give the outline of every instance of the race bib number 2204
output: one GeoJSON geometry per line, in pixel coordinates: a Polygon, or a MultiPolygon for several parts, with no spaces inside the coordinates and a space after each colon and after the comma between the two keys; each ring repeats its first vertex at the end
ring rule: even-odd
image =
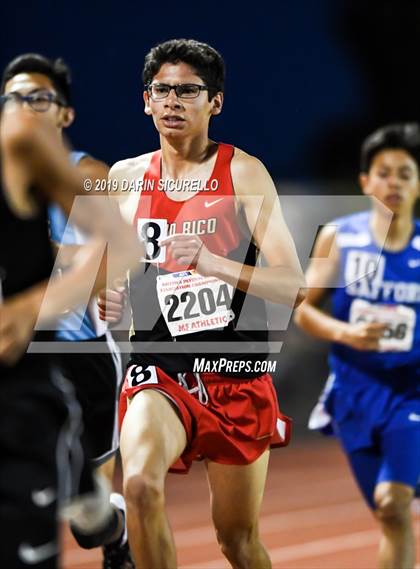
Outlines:
{"type": "Polygon", "coordinates": [[[160,307],[170,332],[173,337],[181,335],[194,333],[200,331],[223,328],[228,325],[230,321],[234,319],[234,314],[231,308],[231,304],[233,293],[233,287],[215,277],[205,277],[192,270],[157,276],[157,291],[160,307]]]}

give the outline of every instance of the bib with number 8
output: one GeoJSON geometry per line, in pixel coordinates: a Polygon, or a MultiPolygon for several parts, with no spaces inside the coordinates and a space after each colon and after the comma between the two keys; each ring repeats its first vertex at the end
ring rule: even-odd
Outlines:
{"type": "Polygon", "coordinates": [[[138,235],[141,241],[144,241],[146,249],[146,258],[141,260],[147,262],[164,263],[166,259],[166,247],[159,247],[158,240],[166,238],[167,234],[167,219],[146,219],[142,218],[137,220],[137,229],[138,235]]]}

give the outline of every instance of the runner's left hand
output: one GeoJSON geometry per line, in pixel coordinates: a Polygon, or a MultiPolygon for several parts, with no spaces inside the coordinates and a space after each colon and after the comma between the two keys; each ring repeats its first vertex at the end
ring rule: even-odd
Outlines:
{"type": "Polygon", "coordinates": [[[200,238],[200,237],[194,234],[175,234],[163,239],[159,242],[160,246],[167,246],[169,254],[180,265],[186,265],[196,269],[198,273],[207,276],[211,274],[212,266],[214,266],[214,255],[209,251],[200,238]]]}

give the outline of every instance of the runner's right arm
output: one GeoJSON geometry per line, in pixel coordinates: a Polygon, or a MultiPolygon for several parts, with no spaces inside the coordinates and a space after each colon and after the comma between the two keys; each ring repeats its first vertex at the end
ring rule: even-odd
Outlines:
{"type": "Polygon", "coordinates": [[[344,344],[356,350],[377,350],[379,346],[379,341],[387,325],[376,323],[363,323],[351,324],[335,318],[323,311],[320,307],[329,290],[333,287],[339,269],[339,253],[336,243],[336,228],[332,226],[325,226],[318,236],[306,275],[307,287],[307,297],[295,311],[294,316],[294,322],[310,335],[323,340],[344,344]]]}
{"type": "Polygon", "coordinates": [[[8,110],[6,105],[2,118],[2,152],[8,161],[8,166],[5,170],[5,178],[8,198],[17,214],[21,215],[19,208],[21,203],[26,204],[30,201],[31,195],[28,191],[29,187],[35,187],[47,200],[57,203],[68,216],[72,210],[75,198],[83,197],[83,207],[74,208],[72,219],[82,230],[100,240],[102,247],[106,244],[112,245],[111,250],[112,257],[108,254],[107,270],[111,278],[118,278],[127,268],[137,268],[139,259],[139,252],[143,249],[136,237],[134,229],[122,219],[117,204],[106,195],[88,195],[83,188],[83,174],[69,163],[67,153],[56,144],[48,124],[20,108],[8,110]]]}
{"type": "MultiPolygon", "coordinates": [[[[112,190],[109,195],[117,201],[122,215],[127,223],[132,224],[138,201],[140,196],[141,190],[135,191],[126,190],[124,183],[128,180],[141,180],[145,172],[150,161],[151,152],[144,155],[131,159],[123,160],[116,163],[112,166],[109,172],[108,179],[111,183],[112,190]]],[[[120,284],[112,288],[102,289],[98,295],[98,307],[100,319],[111,325],[115,325],[123,319],[125,312],[128,308],[126,287],[120,284]]]]}
{"type": "MultiPolygon", "coordinates": [[[[61,241],[65,232],[65,221],[63,226],[55,230],[52,242],[53,249],[56,256],[56,260],[59,264],[59,268],[66,269],[73,265],[80,251],[85,245],[77,244],[63,244],[61,241]]],[[[107,164],[90,156],[85,156],[75,167],[83,178],[83,182],[89,180],[94,190],[103,179],[106,182],[110,168],[107,164]]]]}
{"type": "MultiPolygon", "coordinates": [[[[144,252],[132,227],[123,221],[116,206],[108,199],[90,198],[76,219],[83,229],[94,236],[74,270],[68,271],[63,278],[40,283],[21,293],[9,298],[0,308],[0,359],[12,364],[25,349],[30,340],[36,321],[50,321],[71,305],[75,305],[91,291],[91,277],[100,269],[94,285],[95,292],[105,285],[108,276],[115,278],[119,276],[128,268],[137,268],[144,252]],[[107,263],[100,262],[108,245],[107,263]]],[[[3,181],[9,205],[18,217],[34,214],[35,208],[39,207],[35,196],[28,191],[33,187],[49,201],[55,201],[69,214],[75,196],[83,194],[82,178],[75,168],[69,164],[66,152],[57,145],[50,129],[43,122],[20,107],[7,105],[2,112],[0,127],[0,139],[3,168],[3,181]]]]}

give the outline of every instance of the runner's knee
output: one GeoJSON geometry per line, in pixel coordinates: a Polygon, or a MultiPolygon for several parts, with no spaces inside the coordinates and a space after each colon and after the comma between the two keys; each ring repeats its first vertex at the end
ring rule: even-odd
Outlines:
{"type": "Polygon", "coordinates": [[[250,553],[258,541],[258,534],[257,527],[253,524],[248,525],[250,526],[224,528],[216,527],[216,533],[218,542],[224,555],[232,562],[241,566],[247,566],[246,560],[250,558],[250,553]]]}
{"type": "Polygon", "coordinates": [[[383,485],[379,485],[375,491],[374,498],[377,518],[383,523],[388,524],[399,524],[403,523],[409,518],[410,510],[410,506],[412,498],[412,492],[409,487],[401,485],[387,484],[383,485]]]}
{"type": "Polygon", "coordinates": [[[164,486],[151,476],[139,473],[128,475],[124,480],[124,495],[128,507],[133,507],[144,512],[154,510],[163,506],[164,500],[164,486]]]}

